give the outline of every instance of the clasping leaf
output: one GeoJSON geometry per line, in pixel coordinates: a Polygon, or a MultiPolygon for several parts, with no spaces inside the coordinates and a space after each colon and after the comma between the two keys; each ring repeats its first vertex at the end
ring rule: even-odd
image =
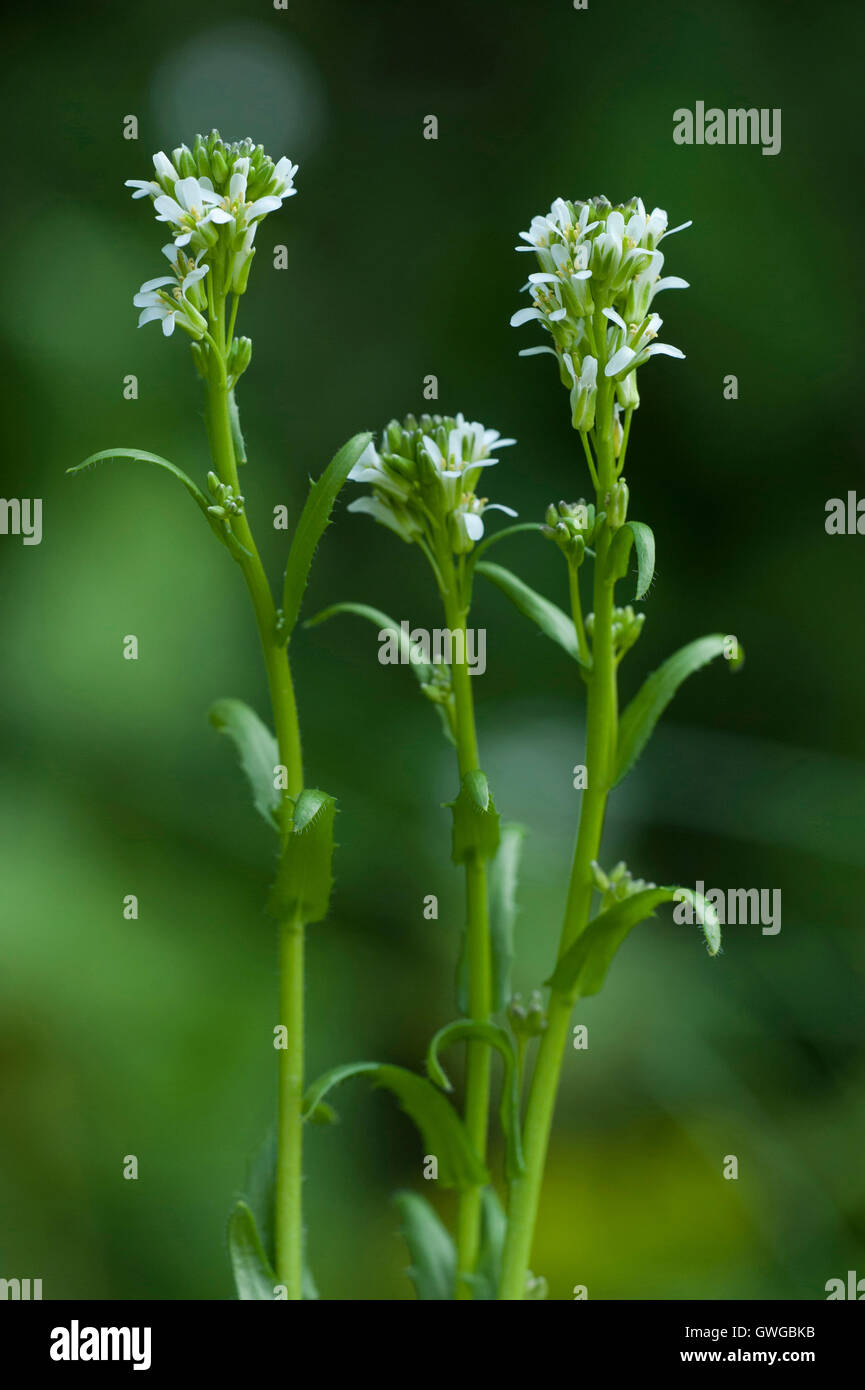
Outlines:
{"type": "Polygon", "coordinates": [[[552,989],[567,997],[580,998],[595,994],[601,989],[614,956],[632,928],[655,913],[653,908],[666,901],[689,901],[701,919],[708,951],[713,957],[720,949],[721,939],[719,922],[714,908],[699,894],[681,887],[656,887],[643,890],[615,904],[593,920],[559,961],[548,983],[552,989]]]}
{"type": "Polygon", "coordinates": [[[338,451],[320,477],[311,487],[292,540],[285,573],[280,634],[285,641],[289,639],[295,627],[316,548],[327,525],[336,499],[349,474],[369,444],[372,437],[368,432],[355,435],[338,451]]]}
{"type": "Polygon", "coordinates": [[[268,899],[267,912],[280,921],[297,920],[307,925],[320,921],[327,915],[332,885],[333,833],[336,799],[314,788],[300,792],[295,804],[293,822],[283,848],[275,880],[268,899]]]}

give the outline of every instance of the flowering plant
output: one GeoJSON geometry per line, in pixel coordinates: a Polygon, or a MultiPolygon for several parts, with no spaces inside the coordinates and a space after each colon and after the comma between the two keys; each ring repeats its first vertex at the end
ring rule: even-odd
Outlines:
{"type": "MultiPolygon", "coordinates": [[[[240,298],[246,293],[258,225],[293,195],[297,167],[284,157],[275,163],[250,141],[226,144],[215,131],[154,160],[154,179],[129,181],[136,198],[147,198],[172,238],[163,249],[172,274],[145,281],[135,298],[142,324],[159,321],[166,336],[181,328],[204,386],[211,466],[204,490],[171,460],[124,447],[95,453],[72,473],[111,457],[149,461],[177,476],[239,568],[250,595],[268,679],[274,731],[237,699],[217,701],[210,720],[235,743],[257,807],[277,837],[276,870],[267,908],[278,928],[281,967],[276,1131],[254,1186],[263,1202],[238,1202],[229,1222],[229,1249],[240,1299],[317,1298],[305,1257],[301,1194],[304,1125],[334,1118],[327,1097],[337,1085],[359,1075],[392,1092],[419,1128],[437,1182],[459,1194],[454,1236],[417,1192],[398,1196],[416,1291],[421,1299],[530,1299],[545,1297],[545,1281],[528,1269],[560,1070],[574,1003],[601,989],[613,957],[629,932],[665,901],[696,901],[692,891],[635,879],[622,862],[606,873],[600,863],[606,802],[642,752],[661,714],[685,678],[728,648],[719,633],[690,643],[660,666],[619,714],[618,669],[639,638],[645,616],[615,599],[636,558],[635,603],[647,596],[654,569],[654,538],[647,524],[630,519],[625,466],[639,370],[656,355],[684,356],[656,338],[662,322],[651,306],[659,291],[686,286],[679,277],[662,277],[667,214],[635,200],[616,208],[603,198],[574,203],[558,199],[521,237],[540,265],[525,285],[532,301],[511,322],[538,322],[551,341],[523,352],[555,355],[595,497],[549,504],[543,518],[484,533],[489,512],[516,513],[484,495],[500,451],[516,442],[460,414],[391,420],[377,443],[365,432],[346,442],[311,488],[290,543],[280,598],[276,598],[258,553],[238,475],[247,458],[234,388],[251,361],[252,343],[235,332],[240,298]],[[386,1062],[340,1064],[307,1086],[304,1077],[304,930],[327,916],[332,880],[334,798],[306,782],[289,650],[314,554],[341,488],[348,480],[365,488],[347,510],[368,515],[425,557],[443,609],[449,657],[422,652],[390,617],[354,600],[331,606],[306,626],[349,612],[370,620],[406,653],[425,697],[436,706],[456,760],[450,856],[464,874],[466,924],[457,974],[459,1016],[439,1029],[429,1045],[426,1077],[386,1062]],[[575,687],[586,691],[586,750],[580,816],[558,955],[548,980],[525,1002],[510,989],[518,870],[524,826],[501,819],[482,767],[474,704],[468,623],[478,574],[496,587],[575,663],[575,687]],[[521,532],[552,539],[566,563],[569,613],[486,557],[490,547],[521,532]],[[499,1118],[504,1150],[502,1201],[487,1166],[494,1052],[504,1065],[499,1118]],[[452,1104],[440,1053],[457,1043],[468,1050],[462,1115],[452,1104]]],[[[710,955],[721,947],[714,910],[700,899],[698,915],[710,955]]]]}

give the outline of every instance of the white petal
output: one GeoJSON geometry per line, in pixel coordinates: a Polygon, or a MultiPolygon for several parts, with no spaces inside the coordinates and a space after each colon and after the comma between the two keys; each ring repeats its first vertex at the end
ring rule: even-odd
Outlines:
{"type": "Polygon", "coordinates": [[[611,308],[604,308],[602,312],[605,317],[617,325],[623,330],[627,331],[627,325],[620,315],[616,311],[611,308]]]}
{"type": "Polygon", "coordinates": [[[487,505],[484,509],[484,513],[490,510],[498,510],[512,517],[516,517],[519,515],[517,511],[503,504],[492,503],[487,505]]]}
{"type": "Polygon", "coordinates": [[[689,220],[673,228],[668,230],[664,233],[662,238],[673,234],[689,227],[693,224],[693,220],[689,220]]]}
{"type": "Polygon", "coordinates": [[[610,377],[615,375],[626,367],[633,359],[636,355],[632,349],[628,347],[621,347],[614,355],[606,365],[605,370],[605,376],[610,377]]]}
{"type": "Polygon", "coordinates": [[[422,437],[425,448],[437,467],[444,469],[445,461],[437,443],[433,439],[425,435],[422,437]]]}
{"type": "Polygon", "coordinates": [[[681,277],[675,276],[670,276],[659,279],[655,284],[654,291],[655,295],[665,289],[682,288],[686,288],[690,287],[688,282],[681,277]]]}
{"type": "Polygon", "coordinates": [[[233,216],[224,209],[220,207],[214,207],[208,214],[207,220],[219,224],[224,224],[233,221],[233,216]]]}
{"type": "Polygon", "coordinates": [[[171,312],[167,314],[163,320],[163,333],[165,337],[173,335],[175,324],[175,314],[171,312]]]}
{"type": "Polygon", "coordinates": [[[527,307],[518,310],[510,318],[510,326],[518,327],[529,321],[542,319],[542,315],[539,309],[532,307],[527,307]]]}
{"type": "Polygon", "coordinates": [[[277,210],[281,207],[281,199],[272,195],[260,198],[253,202],[247,212],[247,216],[251,220],[277,210]]]}
{"type": "Polygon", "coordinates": [[[546,345],[542,345],[525,349],[519,351],[518,356],[525,357],[547,353],[555,357],[557,355],[554,349],[546,345]]]}
{"type": "Polygon", "coordinates": [[[165,310],[161,308],[149,307],[142,310],[138,320],[138,327],[142,326],[147,323],[156,319],[164,318],[165,310]]]}
{"type": "Polygon", "coordinates": [[[174,277],[158,277],[148,281],[141,285],[139,293],[144,294],[166,285],[174,283],[174,277]]]}
{"type": "Polygon", "coordinates": [[[473,542],[480,540],[484,533],[484,524],[481,516],[475,513],[467,512],[463,515],[463,520],[466,533],[473,542]]]}
{"type": "Polygon", "coordinates": [[[174,222],[180,222],[184,214],[184,210],[174,198],[166,194],[164,194],[154,200],[154,209],[159,216],[158,220],[162,220],[174,222]]]}
{"type": "Polygon", "coordinates": [[[173,164],[163,151],[161,151],[153,156],[153,163],[155,171],[158,177],[163,177],[170,180],[174,184],[178,178],[178,174],[173,164]]]}
{"type": "Polygon", "coordinates": [[[177,200],[186,211],[203,203],[203,191],[197,177],[190,176],[179,180],[175,183],[175,193],[177,200]]]}
{"type": "Polygon", "coordinates": [[[654,343],[646,349],[646,355],[651,356],[659,354],[681,359],[685,359],[685,354],[679,349],[671,345],[662,343],[654,343]]]}

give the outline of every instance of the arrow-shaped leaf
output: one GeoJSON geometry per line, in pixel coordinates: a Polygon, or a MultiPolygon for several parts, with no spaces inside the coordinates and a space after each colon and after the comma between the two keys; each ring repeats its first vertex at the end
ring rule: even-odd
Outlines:
{"type": "Polygon", "coordinates": [[[447,804],[453,813],[452,841],[452,859],[455,864],[464,864],[476,859],[483,861],[491,859],[498,849],[500,837],[499,816],[492,798],[486,777],[482,771],[475,769],[465,774],[456,801],[447,804]]]}
{"type": "Polygon", "coordinates": [[[303,1101],[303,1115],[308,1116],[331,1089],[342,1082],[358,1075],[367,1075],[374,1086],[388,1089],[395,1095],[422,1135],[427,1153],[438,1159],[438,1180],[445,1187],[464,1190],[485,1185],[489,1179],[487,1170],[472,1146],[460,1117],[452,1106],[429,1080],[401,1067],[373,1062],[361,1062],[339,1066],[326,1073],[309,1087],[303,1101]]]}
{"type": "Polygon", "coordinates": [[[360,458],[372,438],[371,433],[362,433],[354,436],[337,452],[319,479],[312,484],[292,540],[285,573],[282,609],[281,633],[288,641],[296,624],[315,551],[322,535],[329,522],[334,503],[351,470],[360,458]]]}
{"type": "Polygon", "coordinates": [[[427,1200],[416,1193],[407,1191],[396,1194],[394,1200],[402,1218],[401,1233],[408,1247],[411,1260],[407,1273],[415,1287],[418,1299],[425,1301],[440,1301],[453,1300],[457,1265],[456,1249],[451,1235],[427,1200]]]}
{"type": "Polygon", "coordinates": [[[278,1281],[265,1253],[252,1212],[245,1202],[239,1201],[235,1207],[229,1220],[228,1233],[229,1252],[239,1301],[259,1300],[274,1301],[274,1289],[278,1281]]]}
{"type": "Polygon", "coordinates": [[[429,663],[417,659],[416,651],[412,647],[404,628],[382,611],[372,606],[351,602],[341,602],[321,611],[303,624],[304,628],[311,628],[327,621],[335,616],[346,614],[359,616],[371,622],[379,632],[383,631],[393,636],[398,644],[401,664],[409,665],[421,685],[429,683],[434,669],[429,663]]]}
{"type": "Polygon", "coordinates": [[[462,1041],[472,1044],[483,1044],[497,1050],[503,1058],[504,1076],[500,1105],[500,1121],[506,1144],[505,1169],[508,1180],[513,1181],[525,1172],[521,1141],[519,1086],[515,1052],[509,1034],[500,1026],[488,1021],[463,1019],[445,1026],[436,1033],[429,1046],[426,1062],[428,1072],[432,1080],[444,1090],[451,1092],[453,1088],[439,1061],[438,1053],[442,1049],[462,1041]]]}
{"type": "Polygon", "coordinates": [[[717,955],[721,942],[720,928],[715,910],[701,895],[682,887],[657,887],[643,890],[615,904],[593,920],[559,961],[548,983],[552,989],[567,997],[585,997],[595,994],[601,989],[614,956],[632,928],[655,913],[653,908],[666,901],[689,902],[703,928],[709,955],[717,955]]]}
{"type": "Polygon", "coordinates": [[[586,664],[580,659],[580,652],[574,620],[543,595],[537,593],[515,575],[501,565],[493,565],[487,560],[481,560],[475,567],[476,572],[483,575],[499,588],[519,611],[533,622],[540,631],[558,645],[581,666],[586,664]]]}
{"type": "Polygon", "coordinates": [[[203,492],[183,470],[163,457],[143,450],[124,448],[114,448],[96,453],[66,471],[71,476],[90,469],[98,463],[112,459],[127,459],[152,463],[171,474],[178,479],[196,503],[216,536],[230,551],[236,559],[250,554],[236,538],[230,526],[208,511],[209,503],[203,492]]]}
{"type": "Polygon", "coordinates": [[[663,712],[683,682],[691,675],[716,657],[724,654],[725,638],[722,634],[713,634],[696,640],[679,650],[647,678],[637,695],[630,702],[622,715],[618,729],[614,786],[623,780],[642,752],[663,712]]]}
{"type": "Polygon", "coordinates": [[[268,913],[281,922],[296,918],[308,925],[322,920],[328,913],[332,885],[333,835],[335,799],[322,791],[308,789],[301,792],[296,801],[292,826],[285,843],[267,905],[268,913]]]}
{"type": "Polygon", "coordinates": [[[279,764],[279,754],[276,738],[253,710],[242,701],[228,698],[217,701],[209,711],[209,719],[216,729],[230,738],[238,751],[242,767],[249,781],[255,807],[273,829],[279,829],[278,815],[283,795],[274,785],[275,770],[279,764]]]}

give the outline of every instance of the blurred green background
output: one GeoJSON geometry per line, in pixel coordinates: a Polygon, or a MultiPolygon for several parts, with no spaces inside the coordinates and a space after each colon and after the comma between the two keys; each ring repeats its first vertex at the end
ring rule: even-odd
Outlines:
{"type": "MultiPolygon", "coordinates": [[[[641,196],[695,226],[666,244],[667,269],[693,286],[664,298],[665,336],[688,355],[647,368],[629,450],[630,513],[654,526],[660,557],[644,637],[623,668],[625,694],[675,647],[708,630],[736,633],[748,652],[740,677],[714,667],[686,686],[609,813],[605,856],[657,881],[782,889],[782,933],[733,928],[717,961],[665,914],[630,939],[602,996],[579,1006],[590,1050],[567,1056],[533,1265],[561,1300],[580,1282],[593,1298],[823,1298],[826,1279],[865,1268],[863,901],[862,539],[824,534],[824,502],[860,485],[858,322],[863,274],[857,199],[863,23],[858,6],[745,5],[512,3],[240,4],[225,0],[75,6],[49,3],[5,21],[2,341],[5,444],[1,495],[44,498],[43,544],[0,537],[2,972],[0,979],[0,1276],[42,1277],[45,1298],[231,1298],[224,1223],[273,1112],[276,976],[273,931],[262,913],[272,850],[230,752],[204,717],[214,698],[235,694],[266,713],[266,688],[241,577],[173,481],[140,465],[116,464],[71,481],[66,466],[115,443],[165,453],[200,480],[208,467],[199,386],[185,342],[135,327],[132,293],[164,268],[149,204],[131,202],[124,178],[149,176],[150,156],[215,125],[300,161],[299,195],[265,223],[241,322],[256,350],[239,395],[251,460],[244,489],[276,580],[286,539],[266,526],[274,504],[299,511],[307,483],[348,435],[422,405],[423,376],[438,375],[439,404],[518,437],[489,480],[493,497],[538,520],[548,501],[586,491],[564,395],[548,360],[516,357],[539,336],[507,326],[528,264],[513,254],[517,233],[556,196],[641,196]],[[671,113],[695,104],[783,108],[783,149],[675,147],[671,113]],[[122,919],[124,894],[140,896],[140,920],[122,919]],[[139,636],[140,660],[121,660],[124,635],[139,636]],[[139,1156],[140,1180],[122,1180],[125,1154],[139,1156]],[[739,1181],[722,1180],[724,1155],[739,1156],[739,1181]],[[287,245],[289,270],[272,269],[272,245],[287,245]],[[438,115],[439,141],[421,138],[425,115],[438,115]],[[125,115],[138,115],[138,142],[123,140],[125,115]],[[727,373],[739,377],[739,400],[722,399],[727,373]],[[128,373],[139,377],[139,400],[122,399],[128,373]]],[[[431,1033],[454,1015],[453,966],[462,916],[460,872],[450,865],[447,801],[456,789],[453,759],[407,671],[378,665],[374,630],[351,620],[297,635],[294,651],[309,780],[339,796],[337,880],[331,920],[309,931],[309,1074],[360,1056],[419,1066],[431,1033]],[[426,893],[439,894],[439,921],[423,920],[426,893]]],[[[488,673],[476,685],[483,762],[503,813],[530,826],[520,893],[518,988],[538,985],[552,964],[578,807],[570,770],[582,755],[582,701],[573,666],[491,590],[478,590],[474,622],[488,628],[488,673]]],[[[341,1127],[309,1133],[306,1192],[310,1260],[325,1298],[412,1298],[391,1192],[422,1187],[420,1140],[390,1099],[356,1082],[339,1096],[341,1127]]],[[[319,552],[305,611],[353,597],[429,627],[438,619],[421,557],[342,504],[319,552]]],[[[495,557],[563,603],[564,573],[553,547],[521,536],[495,557]]]]}

